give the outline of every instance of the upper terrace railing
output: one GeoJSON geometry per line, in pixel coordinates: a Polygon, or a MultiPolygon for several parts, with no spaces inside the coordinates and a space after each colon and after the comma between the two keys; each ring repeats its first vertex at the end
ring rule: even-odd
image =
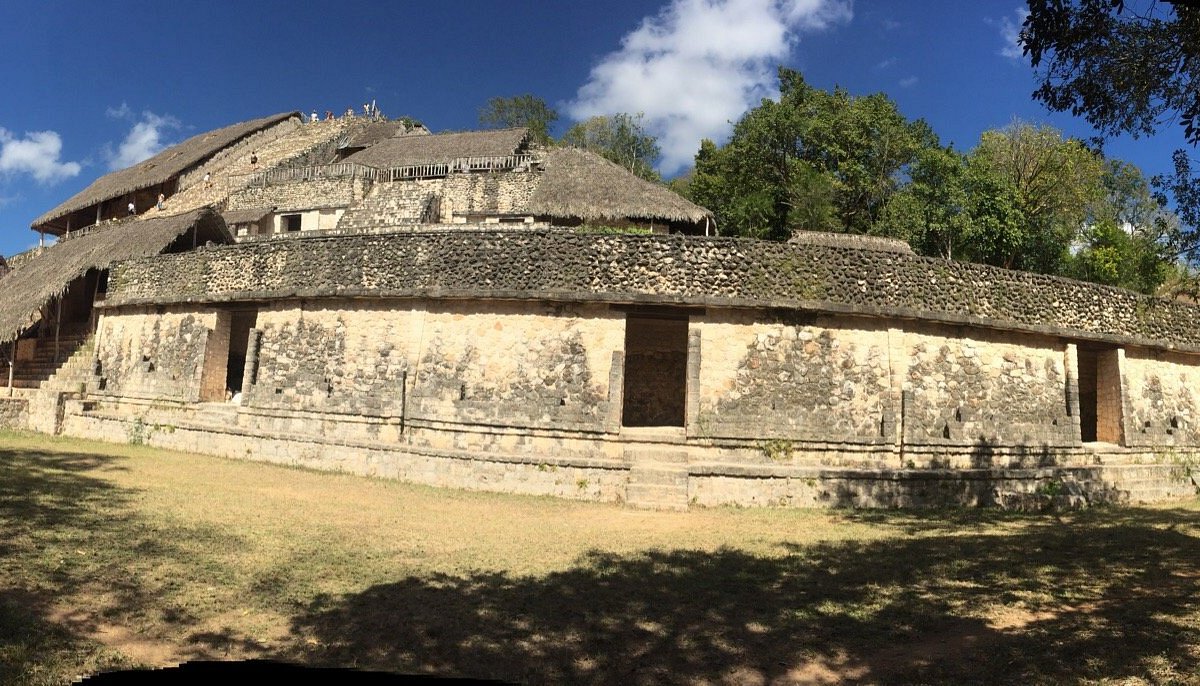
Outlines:
{"type": "Polygon", "coordinates": [[[443,162],[385,168],[378,168],[355,163],[337,163],[315,166],[275,169],[251,174],[245,185],[267,185],[300,180],[360,178],[376,181],[394,181],[399,180],[443,177],[456,172],[503,171],[518,169],[529,169],[541,159],[531,153],[501,156],[476,156],[457,158],[443,162]]]}

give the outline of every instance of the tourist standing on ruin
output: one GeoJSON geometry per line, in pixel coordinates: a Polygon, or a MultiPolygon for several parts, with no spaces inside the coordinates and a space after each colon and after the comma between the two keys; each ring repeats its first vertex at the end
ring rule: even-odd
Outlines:
{"type": "Polygon", "coordinates": [[[165,195],[161,191],[158,195],[157,202],[156,206],[158,211],[162,211],[164,209],[165,195]]]}

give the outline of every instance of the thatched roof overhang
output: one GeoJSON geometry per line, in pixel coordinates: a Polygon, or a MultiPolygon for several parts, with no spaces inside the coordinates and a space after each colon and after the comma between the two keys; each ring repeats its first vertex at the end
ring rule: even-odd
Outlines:
{"type": "Polygon", "coordinates": [[[624,168],[592,152],[573,148],[557,148],[547,151],[541,179],[531,197],[528,208],[532,214],[560,218],[574,217],[587,222],[638,219],[699,223],[713,216],[710,211],[685,199],[662,185],[641,179],[624,168]]]}
{"type": "Polygon", "coordinates": [[[371,121],[343,144],[338,149],[364,149],[401,133],[405,127],[404,122],[396,120],[371,121]]]}
{"type": "Polygon", "coordinates": [[[0,343],[14,339],[38,320],[41,307],[64,292],[73,281],[91,269],[104,270],[116,261],[168,252],[178,245],[182,249],[209,242],[228,243],[234,242],[220,214],[210,208],[203,208],[185,214],[110,223],[66,237],[44,249],[40,255],[30,258],[0,280],[0,343]]]}
{"type": "Polygon", "coordinates": [[[528,138],[528,130],[524,128],[498,130],[402,136],[389,138],[347,157],[343,161],[382,169],[430,163],[446,162],[467,157],[501,157],[515,154],[528,138]]]}
{"type": "Polygon", "coordinates": [[[239,224],[255,223],[261,220],[268,215],[275,211],[276,207],[260,207],[258,208],[252,208],[236,210],[227,210],[221,214],[227,226],[239,224]]]}
{"type": "Polygon", "coordinates": [[[127,194],[163,184],[240,140],[295,116],[299,116],[297,112],[287,112],[236,124],[200,134],[164,150],[156,155],[130,167],[104,175],[84,189],[56,207],[32,221],[32,228],[60,235],[64,230],[59,221],[72,213],[127,194]]]}

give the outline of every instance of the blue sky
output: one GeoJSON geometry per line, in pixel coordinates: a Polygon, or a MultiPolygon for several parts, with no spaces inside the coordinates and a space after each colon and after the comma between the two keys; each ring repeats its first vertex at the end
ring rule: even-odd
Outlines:
{"type": "MultiPolygon", "coordinates": [[[[8,256],[37,242],[29,222],[111,169],[132,163],[198,132],[286,110],[341,110],[374,99],[386,116],[413,115],[435,131],[477,128],[478,110],[490,97],[534,93],[555,106],[562,116],[555,133],[592,114],[641,111],[665,148],[660,170],[671,176],[688,163],[703,135],[720,140],[743,111],[773,94],[775,66],[790,65],[822,89],[840,85],[857,94],[886,91],[908,118],[925,118],[944,142],[970,149],[983,131],[1019,119],[1047,123],[1083,138],[1093,133],[1081,120],[1048,112],[1030,99],[1035,75],[1013,45],[1023,6],[1018,0],[898,2],[894,0],[708,0],[561,2],[299,2],[209,0],[201,3],[86,2],[8,0],[0,5],[0,40],[6,58],[0,72],[0,252],[8,256]]],[[[1182,136],[1173,124],[1158,138],[1112,141],[1106,152],[1139,165],[1148,174],[1169,172],[1170,151],[1181,146],[1182,136]]]]}

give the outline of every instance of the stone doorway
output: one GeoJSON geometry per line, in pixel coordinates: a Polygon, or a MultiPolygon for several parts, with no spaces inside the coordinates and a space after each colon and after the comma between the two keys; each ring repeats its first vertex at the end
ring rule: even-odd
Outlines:
{"type": "Polygon", "coordinates": [[[683,427],[685,423],[688,329],[688,315],[647,315],[629,314],[626,319],[624,385],[622,416],[622,425],[628,427],[648,427],[652,426],[683,427]]]}
{"type": "Polygon", "coordinates": [[[1121,383],[1118,350],[1114,348],[1081,347],[1078,351],[1079,409],[1081,436],[1083,442],[1102,442],[1123,445],[1121,383]]]}
{"type": "Polygon", "coordinates": [[[250,333],[256,323],[257,309],[244,310],[222,310],[217,312],[215,325],[209,333],[205,354],[201,385],[200,400],[207,402],[224,402],[241,389],[249,344],[250,333]]]}

